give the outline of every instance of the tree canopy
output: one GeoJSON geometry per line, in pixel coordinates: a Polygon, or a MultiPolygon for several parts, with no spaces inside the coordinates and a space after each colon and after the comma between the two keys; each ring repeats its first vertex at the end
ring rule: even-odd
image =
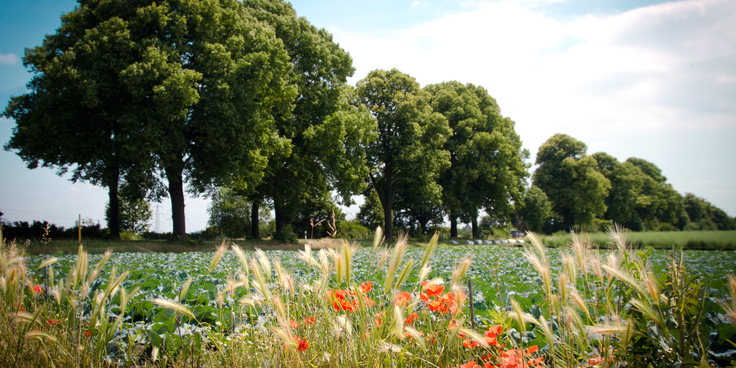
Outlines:
{"type": "Polygon", "coordinates": [[[451,132],[446,119],[440,114],[432,111],[429,93],[421,89],[415,79],[395,69],[389,71],[381,70],[374,70],[357,83],[357,105],[364,104],[375,119],[377,139],[367,144],[365,148],[369,185],[376,190],[384,211],[385,236],[390,240],[393,236],[393,226],[394,194],[399,191],[420,190],[422,195],[428,200],[440,197],[441,188],[437,181],[440,172],[449,167],[449,153],[443,148],[446,138],[451,132]]]}
{"type": "Polygon", "coordinates": [[[73,11],[62,16],[62,26],[56,34],[47,36],[42,46],[29,50],[24,59],[36,74],[30,85],[32,93],[14,98],[5,113],[19,123],[7,148],[19,150],[19,155],[32,165],[37,162],[65,167],[76,164],[76,178],[90,179],[111,189],[111,208],[114,212],[118,174],[130,169],[162,173],[171,196],[174,236],[186,237],[184,214],[184,181],[188,182],[192,192],[199,193],[219,185],[235,183],[244,188],[259,183],[272,152],[289,150],[286,140],[279,137],[274,129],[274,115],[289,116],[296,91],[288,79],[292,66],[282,41],[277,38],[271,26],[255,18],[240,2],[201,0],[167,2],[102,0],[93,2],[82,1],[73,11]],[[47,148],[32,144],[26,136],[36,137],[53,131],[61,132],[47,148]]]}
{"type": "Polygon", "coordinates": [[[529,155],[527,151],[522,149],[522,143],[514,128],[515,124],[511,119],[501,116],[500,108],[496,102],[483,87],[451,81],[424,87],[432,95],[431,104],[434,111],[443,115],[447,120],[452,132],[443,146],[450,154],[451,167],[440,175],[439,183],[442,187],[442,202],[450,218],[452,236],[457,236],[456,222],[459,217],[473,224],[473,236],[478,236],[477,219],[479,211],[483,208],[496,219],[503,220],[508,219],[512,211],[513,202],[519,200],[524,190],[525,179],[528,175],[524,161],[529,155]]]}
{"type": "Polygon", "coordinates": [[[537,154],[536,163],[538,167],[533,176],[533,184],[541,189],[551,201],[553,211],[562,216],[564,229],[569,229],[576,225],[589,225],[596,216],[602,216],[606,211],[605,199],[611,187],[610,181],[598,171],[598,163],[594,157],[586,155],[587,146],[582,142],[564,134],[556,134],[545,142],[540,148],[537,154]]]}
{"type": "Polygon", "coordinates": [[[349,104],[351,90],[346,84],[346,78],[353,75],[352,59],[332,38],[331,34],[310,24],[306,18],[298,17],[291,5],[285,1],[246,0],[242,3],[258,19],[272,26],[277,36],[283,43],[292,63],[289,79],[297,88],[293,111],[289,114],[276,114],[275,122],[279,135],[289,141],[289,149],[279,153],[273,160],[269,161],[263,181],[250,195],[256,207],[265,199],[272,200],[275,210],[277,231],[281,230],[289,223],[293,222],[305,197],[323,198],[333,191],[337,191],[344,204],[350,205],[352,195],[360,191],[364,185],[363,179],[367,173],[361,150],[356,150],[362,141],[368,139],[372,121],[365,110],[362,115],[349,104]]]}

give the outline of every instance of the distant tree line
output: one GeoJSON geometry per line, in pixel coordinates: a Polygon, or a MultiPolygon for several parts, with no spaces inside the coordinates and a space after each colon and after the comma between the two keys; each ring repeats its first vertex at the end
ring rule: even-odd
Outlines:
{"type": "Polygon", "coordinates": [[[127,231],[144,232],[147,222],[131,223],[129,215],[151,218],[147,202],[171,198],[173,236],[186,239],[184,191],[213,198],[209,234],[235,237],[291,239],[305,235],[319,237],[338,230],[338,236],[358,237],[380,224],[390,240],[398,227],[415,234],[431,232],[449,218],[451,236],[458,236],[458,223],[471,224],[471,235],[478,237],[482,227],[518,225],[528,230],[555,231],[613,220],[633,229],[673,227],[726,228],[733,222],[720,210],[692,199],[693,214],[653,164],[634,158],[621,163],[602,153],[586,157],[585,144],[559,134],[540,148],[532,188],[527,188],[529,154],[515,130],[515,124],[483,87],[452,81],[421,87],[414,78],[397,70],[373,70],[353,88],[345,82],[354,72],[351,59],[326,30],[314,27],[284,0],[205,1],[81,1],[74,10],[61,16],[62,26],[39,46],[27,50],[23,60],[34,74],[27,94],[12,97],[3,114],[17,124],[5,149],[15,151],[30,167],[54,167],[61,174],[71,170],[71,181],[85,180],[109,189],[106,217],[111,239],[127,231]],[[337,204],[349,206],[357,193],[367,198],[355,222],[346,221],[337,204]]]}
{"type": "Polygon", "coordinates": [[[565,134],[557,134],[550,138],[540,147],[536,159],[537,169],[534,173],[532,185],[516,207],[515,217],[516,225],[525,230],[548,233],[576,228],[597,229],[615,223],[634,231],[653,230],[736,230],[736,221],[719,208],[690,193],[683,196],[673,189],[659,168],[655,164],[639,158],[629,158],[624,163],[603,152],[587,155],[587,145],[565,134]]]}

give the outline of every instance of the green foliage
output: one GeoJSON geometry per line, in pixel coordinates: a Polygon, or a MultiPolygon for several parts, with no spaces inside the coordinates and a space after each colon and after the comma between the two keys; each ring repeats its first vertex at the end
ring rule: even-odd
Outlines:
{"type": "Polygon", "coordinates": [[[361,224],[373,231],[378,227],[384,227],[384,214],[378,194],[375,190],[369,190],[364,198],[365,200],[357,215],[357,219],[359,219],[361,224]]]}
{"type": "Polygon", "coordinates": [[[736,230],[736,221],[728,216],[724,211],[708,202],[704,199],[687,192],[683,200],[684,209],[692,223],[688,225],[688,229],[697,230],[736,230]]]}
{"type": "MultiPolygon", "coordinates": [[[[248,202],[246,197],[238,194],[232,190],[224,188],[218,188],[211,196],[211,202],[208,208],[209,219],[208,224],[215,229],[221,237],[238,238],[243,238],[250,234],[251,203],[248,202]]],[[[263,214],[267,215],[268,211],[264,209],[263,214]]]]}
{"type": "Polygon", "coordinates": [[[352,60],[347,52],[334,42],[331,34],[310,24],[306,18],[298,17],[291,5],[285,1],[248,0],[242,3],[258,19],[274,28],[276,35],[283,43],[292,62],[289,80],[296,86],[297,94],[291,114],[279,114],[275,116],[275,122],[279,135],[288,140],[289,149],[285,150],[269,161],[265,176],[252,195],[254,199],[268,199],[273,201],[276,217],[276,227],[278,231],[288,224],[296,231],[306,225],[301,219],[295,219],[306,198],[313,197],[321,198],[336,190],[345,205],[351,205],[351,195],[364,189],[367,172],[363,150],[364,141],[370,140],[373,121],[365,110],[351,106],[351,88],[346,85],[346,79],[353,74],[352,60]]]}
{"type": "Polygon", "coordinates": [[[545,142],[539,149],[536,160],[538,167],[533,176],[534,185],[543,190],[551,202],[553,211],[563,218],[562,229],[569,229],[576,225],[581,226],[589,225],[596,216],[602,216],[606,210],[605,200],[611,187],[610,181],[598,171],[598,164],[594,157],[586,155],[587,146],[582,142],[563,134],[556,134],[545,142]]]}
{"type": "MultiPolygon", "coordinates": [[[[119,211],[119,215],[120,231],[135,234],[141,234],[149,230],[153,214],[151,207],[149,202],[142,198],[136,198],[128,199],[118,195],[119,211]]],[[[106,202],[105,219],[108,223],[108,228],[110,228],[110,204],[106,202]]],[[[121,232],[121,237],[124,235],[121,232]]]]}
{"type": "Polygon", "coordinates": [[[526,192],[523,198],[520,202],[517,209],[517,215],[519,218],[522,226],[519,226],[520,230],[525,231],[529,231],[542,233],[551,216],[551,204],[546,195],[541,189],[535,186],[531,186],[526,192]]]}
{"type": "Polygon", "coordinates": [[[377,192],[384,211],[384,231],[388,240],[393,237],[394,194],[401,192],[406,200],[400,205],[410,210],[417,203],[409,198],[421,198],[424,204],[433,205],[441,196],[441,186],[436,183],[441,171],[449,167],[449,153],[443,148],[446,138],[451,132],[445,117],[433,111],[429,103],[431,97],[429,93],[421,89],[415,79],[395,69],[390,71],[374,70],[357,83],[356,105],[365,105],[376,120],[375,133],[378,138],[365,146],[366,164],[370,171],[368,175],[369,186],[377,192]],[[416,196],[408,191],[417,191],[416,196]]]}
{"type": "Polygon", "coordinates": [[[294,244],[298,242],[298,237],[296,233],[293,232],[289,226],[288,226],[276,232],[273,236],[273,240],[289,244],[294,244]]]}
{"type": "MultiPolygon", "coordinates": [[[[161,171],[168,182],[175,235],[185,238],[183,186],[185,176],[193,192],[200,193],[215,186],[236,183],[243,188],[254,186],[261,179],[269,157],[275,152],[288,152],[288,142],[278,136],[274,128],[274,117],[289,115],[296,92],[289,78],[292,68],[287,51],[270,26],[260,22],[239,2],[195,0],[181,3],[129,2],[102,1],[82,3],[63,17],[62,27],[54,34],[46,37],[43,44],[27,53],[26,62],[38,73],[32,83],[32,93],[13,99],[5,114],[19,123],[18,136],[8,143],[34,168],[40,159],[46,165],[66,166],[76,164],[74,179],[83,178],[116,189],[120,176],[134,178],[157,178],[152,171],[161,171]]],[[[161,187],[162,183],[146,182],[140,184],[150,190],[161,187]]],[[[111,190],[111,209],[115,212],[117,198],[111,190]]]]}
{"type": "Polygon", "coordinates": [[[337,222],[338,238],[342,239],[353,240],[357,240],[370,239],[374,233],[366,227],[361,224],[358,219],[350,221],[341,221],[337,222]]]}
{"type": "Polygon", "coordinates": [[[447,120],[452,132],[443,146],[450,153],[451,166],[441,174],[438,181],[442,188],[442,203],[446,212],[453,219],[460,217],[466,222],[470,222],[477,218],[480,209],[484,208],[501,222],[507,222],[513,209],[511,203],[520,199],[523,193],[528,166],[523,161],[528,158],[529,153],[522,149],[522,143],[514,128],[515,124],[511,119],[502,116],[498,104],[483,87],[451,81],[433,85],[429,85],[423,88],[431,94],[431,104],[434,111],[443,115],[447,120]]]}

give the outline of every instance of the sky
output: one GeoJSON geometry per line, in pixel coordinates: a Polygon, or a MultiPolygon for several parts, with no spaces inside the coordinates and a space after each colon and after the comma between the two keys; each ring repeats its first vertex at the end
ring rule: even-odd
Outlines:
{"type": "MultiPolygon", "coordinates": [[[[298,15],[333,34],[335,41],[351,54],[356,72],[348,81],[353,85],[372,70],[396,68],[416,78],[422,86],[453,80],[482,86],[498,101],[503,114],[516,122],[516,130],[534,162],[538,148],[553,135],[562,132],[588,144],[588,154],[603,151],[623,161],[632,156],[653,162],[678,192],[695,194],[736,217],[736,22],[736,0],[679,1],[527,0],[491,1],[405,1],[391,0],[315,1],[292,1],[298,15]]],[[[48,168],[29,170],[13,152],[0,151],[0,208],[6,221],[44,220],[64,226],[72,226],[78,215],[103,223],[107,191],[86,183],[73,183],[48,168]]],[[[7,106],[10,96],[26,93],[25,85],[32,76],[22,64],[23,49],[41,44],[45,34],[54,33],[60,24],[59,15],[75,8],[74,0],[0,1],[0,105],[7,106]]],[[[202,230],[207,226],[207,199],[186,198],[187,232],[202,230]]],[[[171,231],[170,202],[157,205],[160,231],[171,231]]],[[[0,117],[0,143],[5,144],[11,136],[15,122],[0,117]]],[[[346,209],[349,218],[358,213],[357,205],[346,209]]]]}

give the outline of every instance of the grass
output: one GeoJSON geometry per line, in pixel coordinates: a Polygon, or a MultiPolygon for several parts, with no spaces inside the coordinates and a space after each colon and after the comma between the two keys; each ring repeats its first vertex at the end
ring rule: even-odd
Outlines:
{"type": "MultiPolygon", "coordinates": [[[[731,299],[722,299],[722,310],[710,295],[713,286],[692,278],[693,271],[709,274],[729,272],[729,255],[695,251],[698,256],[715,255],[717,267],[695,266],[692,270],[677,255],[664,261],[665,268],[660,272],[647,252],[636,252],[615,233],[613,250],[598,252],[585,236],[574,238],[570,248],[546,249],[537,241],[522,249],[497,246],[435,246],[434,242],[409,248],[405,238],[390,249],[378,244],[323,243],[318,252],[305,247],[301,252],[244,252],[242,247],[255,246],[255,242],[208,244],[210,251],[181,254],[89,255],[80,248],[76,256],[25,258],[16,246],[4,244],[0,253],[0,366],[95,366],[110,365],[170,367],[268,366],[277,367],[420,367],[487,366],[511,367],[521,359],[530,366],[605,367],[632,366],[635,362],[667,360],[667,367],[692,356],[708,357],[700,336],[708,336],[714,328],[703,323],[704,317],[735,328],[721,315],[732,315],[736,282],[729,280],[731,299]],[[502,294],[502,288],[509,297],[481,311],[484,318],[471,318],[472,310],[489,304],[470,303],[470,296],[502,294]],[[484,294],[469,294],[465,286],[469,280],[484,294]],[[47,281],[41,271],[40,262],[50,267],[47,281]],[[499,285],[499,280],[522,277],[521,281],[499,285]],[[675,328],[668,320],[679,320],[675,328]]],[[[723,337],[733,339],[732,330],[721,330],[723,337]]],[[[685,362],[702,366],[704,359],[685,362]]]]}
{"type": "MultiPolygon", "coordinates": [[[[672,247],[699,250],[736,250],[736,231],[679,231],[677,232],[627,232],[626,237],[631,244],[636,247],[645,247],[650,246],[656,249],[672,249],[672,247]]],[[[572,234],[560,235],[542,236],[542,240],[545,245],[555,247],[564,246],[572,242],[572,234]]],[[[590,241],[604,246],[609,243],[609,236],[605,233],[586,234],[590,241]]]]}
{"type": "MultiPolygon", "coordinates": [[[[680,232],[626,232],[628,240],[634,247],[645,247],[650,246],[656,249],[672,249],[672,247],[697,250],[736,250],[736,231],[684,231],[680,232]]],[[[83,245],[90,254],[100,254],[111,248],[115,253],[144,252],[184,252],[207,251],[213,250],[220,244],[220,240],[192,242],[156,241],[123,241],[83,240],[83,245]]],[[[287,245],[276,241],[263,239],[233,240],[233,243],[247,250],[258,248],[280,250],[299,250],[306,242],[314,243],[314,240],[306,241],[300,238],[297,244],[287,245]]],[[[54,240],[46,248],[46,254],[56,255],[73,254],[77,252],[79,244],[76,240],[54,240]]],[[[546,246],[555,247],[562,247],[572,242],[572,234],[560,235],[541,236],[541,240],[546,246]]],[[[44,253],[44,244],[40,241],[30,241],[26,247],[26,253],[30,255],[39,255],[44,253]]],[[[586,235],[590,241],[605,247],[609,244],[608,233],[592,233],[586,235]]],[[[363,248],[372,247],[373,239],[352,241],[363,248]]],[[[414,246],[423,246],[427,245],[427,240],[413,240],[409,243],[414,246]]],[[[462,245],[466,238],[449,239],[445,241],[456,240],[462,245]]],[[[528,243],[528,238],[524,238],[528,243]]]]}

